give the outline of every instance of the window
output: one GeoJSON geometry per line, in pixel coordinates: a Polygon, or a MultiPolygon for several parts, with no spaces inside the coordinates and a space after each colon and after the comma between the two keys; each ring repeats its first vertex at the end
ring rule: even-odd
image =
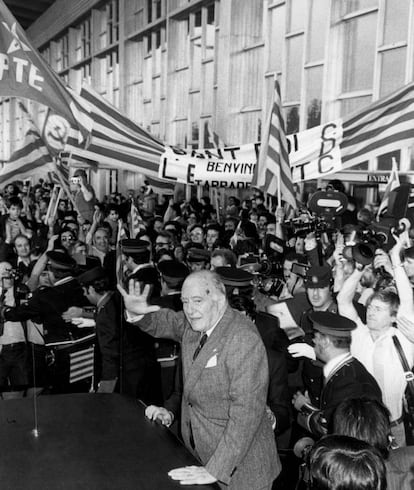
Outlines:
{"type": "Polygon", "coordinates": [[[376,24],[377,16],[376,12],[370,14],[357,17],[345,22],[344,29],[344,53],[343,51],[344,67],[342,85],[343,92],[349,92],[361,90],[372,90],[373,86],[373,74],[375,58],[376,24]]]}
{"type": "Polygon", "coordinates": [[[81,35],[81,52],[82,58],[90,57],[91,53],[91,18],[89,17],[82,23],[80,27],[81,35]]]}
{"type": "Polygon", "coordinates": [[[112,0],[106,5],[107,19],[107,43],[110,45],[118,41],[119,37],[119,7],[118,0],[112,0]]]}
{"type": "Polygon", "coordinates": [[[55,44],[55,67],[58,72],[67,69],[69,66],[69,36],[67,32],[63,36],[58,39],[55,44]]]}

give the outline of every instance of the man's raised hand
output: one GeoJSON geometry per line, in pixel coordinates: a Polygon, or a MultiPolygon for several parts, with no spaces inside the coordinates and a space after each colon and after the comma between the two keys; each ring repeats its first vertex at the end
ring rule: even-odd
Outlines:
{"type": "Polygon", "coordinates": [[[122,286],[118,284],[117,287],[119,291],[123,298],[125,307],[127,311],[130,315],[143,315],[154,312],[158,311],[161,307],[154,305],[148,305],[148,297],[150,290],[150,285],[147,283],[141,293],[141,287],[138,281],[131,279],[129,282],[129,292],[126,291],[122,286]]]}

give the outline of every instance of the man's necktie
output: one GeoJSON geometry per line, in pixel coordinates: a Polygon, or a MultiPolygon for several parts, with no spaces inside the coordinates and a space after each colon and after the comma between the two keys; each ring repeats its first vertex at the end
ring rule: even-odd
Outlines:
{"type": "Polygon", "coordinates": [[[208,336],[205,332],[201,338],[199,344],[196,349],[193,355],[193,361],[196,359],[200,352],[202,348],[206,342],[208,338],[208,336]]]}

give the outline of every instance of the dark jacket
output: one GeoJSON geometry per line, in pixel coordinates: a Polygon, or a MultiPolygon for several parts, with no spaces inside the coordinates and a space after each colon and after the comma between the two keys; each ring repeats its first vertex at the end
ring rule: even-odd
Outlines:
{"type": "Polygon", "coordinates": [[[36,290],[28,302],[19,306],[5,309],[4,314],[5,321],[22,321],[30,319],[36,322],[43,324],[45,339],[45,343],[56,342],[76,338],[79,334],[79,329],[66,322],[62,319],[62,315],[70,306],[78,306],[80,307],[89,305],[87,300],[79,283],[73,277],[71,280],[60,285],[52,287],[42,287],[36,290]]]}

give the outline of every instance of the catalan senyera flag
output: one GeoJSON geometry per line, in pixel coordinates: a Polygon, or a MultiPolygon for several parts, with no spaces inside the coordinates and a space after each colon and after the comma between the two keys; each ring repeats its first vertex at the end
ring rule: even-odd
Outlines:
{"type": "Polygon", "coordinates": [[[133,200],[131,200],[131,208],[130,212],[131,216],[130,227],[130,237],[135,239],[137,235],[141,230],[145,230],[146,228],[144,221],[138,209],[133,200]]]}
{"type": "Polygon", "coordinates": [[[285,126],[282,109],[279,81],[275,80],[274,96],[268,124],[266,130],[267,133],[263,139],[258,160],[251,185],[271,195],[277,195],[279,186],[282,200],[286,202],[290,208],[296,209],[297,205],[292,180],[291,169],[289,163],[288,149],[285,132],[285,126]]]}
{"type": "Polygon", "coordinates": [[[343,125],[343,137],[340,146],[342,163],[345,169],[360,163],[400,148],[404,146],[412,146],[414,139],[414,83],[410,83],[390,94],[344,118],[343,125]]]}
{"type": "Polygon", "coordinates": [[[123,286],[123,279],[124,273],[123,269],[122,252],[121,241],[127,238],[127,236],[122,220],[118,219],[118,227],[116,247],[116,274],[117,284],[123,286]]]}
{"type": "Polygon", "coordinates": [[[78,128],[84,141],[92,129],[92,120],[89,116],[79,105],[58,76],[49,66],[36,49],[32,46],[23,30],[2,0],[0,0],[0,92],[2,96],[9,96],[30,99],[54,109],[58,115],[67,121],[74,127],[78,128]]]}
{"type": "Polygon", "coordinates": [[[163,143],[123,114],[102,96],[88,86],[84,85],[77,100],[90,114],[93,121],[93,129],[89,144],[86,149],[79,147],[77,131],[71,128],[69,137],[65,143],[64,151],[71,153],[73,159],[85,159],[98,162],[99,168],[115,168],[142,173],[146,176],[157,179],[160,156],[164,150],[163,143]]]}
{"type": "Polygon", "coordinates": [[[377,213],[377,221],[384,214],[386,213],[388,209],[389,199],[390,193],[396,188],[400,186],[400,182],[399,178],[397,161],[394,157],[392,160],[392,168],[382,199],[382,200],[377,213]]]}

